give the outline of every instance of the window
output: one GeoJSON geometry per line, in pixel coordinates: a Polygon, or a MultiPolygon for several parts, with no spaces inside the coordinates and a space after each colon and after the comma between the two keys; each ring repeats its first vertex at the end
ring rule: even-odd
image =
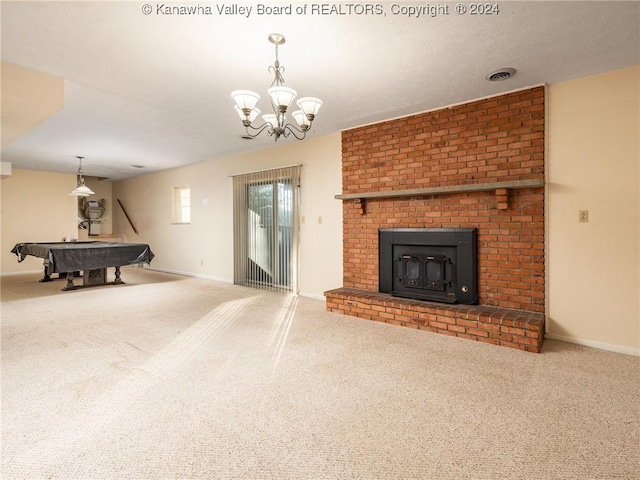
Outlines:
{"type": "Polygon", "coordinates": [[[188,186],[173,187],[173,202],[172,223],[177,224],[190,224],[190,187],[188,186]]]}

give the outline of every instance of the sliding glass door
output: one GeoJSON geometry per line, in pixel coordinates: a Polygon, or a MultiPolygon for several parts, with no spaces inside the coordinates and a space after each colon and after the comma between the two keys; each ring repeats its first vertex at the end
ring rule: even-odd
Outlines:
{"type": "Polygon", "coordinates": [[[298,293],[297,279],[298,253],[298,210],[299,166],[241,175],[234,177],[234,201],[235,283],[251,287],[298,293]]]}

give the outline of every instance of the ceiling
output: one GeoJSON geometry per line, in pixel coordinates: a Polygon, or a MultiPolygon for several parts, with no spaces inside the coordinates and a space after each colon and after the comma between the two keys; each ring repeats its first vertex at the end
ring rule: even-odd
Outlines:
{"type": "MultiPolygon", "coordinates": [[[[237,89],[251,89],[263,95],[259,107],[265,112],[266,91],[273,79],[267,68],[274,63],[274,48],[266,38],[273,32],[285,34],[287,42],[278,51],[287,85],[297,90],[300,96],[319,96],[324,102],[309,135],[320,136],[369,123],[446,106],[525,87],[573,79],[640,63],[640,2],[539,2],[500,1],[498,14],[485,15],[457,14],[453,3],[430,4],[449,7],[448,14],[409,16],[407,7],[430,5],[423,2],[371,3],[358,5],[378,5],[380,16],[347,9],[354,4],[269,2],[263,5],[281,8],[292,5],[292,13],[269,14],[257,11],[257,3],[151,2],[151,14],[143,14],[144,1],[9,2],[1,1],[2,61],[64,78],[64,108],[1,150],[3,162],[10,162],[14,168],[69,173],[77,171],[76,155],[82,155],[84,174],[116,180],[272,146],[274,138],[242,139],[243,128],[229,93],[237,89]],[[486,74],[503,67],[517,68],[517,75],[503,82],[487,82],[486,74]],[[167,14],[167,7],[196,7],[196,15],[167,14]],[[219,12],[222,7],[251,6],[250,15],[219,12]],[[296,14],[296,8],[307,8],[306,14],[296,14]],[[329,11],[312,12],[324,4],[329,11]]],[[[297,142],[292,138],[278,142],[297,142]]]]}

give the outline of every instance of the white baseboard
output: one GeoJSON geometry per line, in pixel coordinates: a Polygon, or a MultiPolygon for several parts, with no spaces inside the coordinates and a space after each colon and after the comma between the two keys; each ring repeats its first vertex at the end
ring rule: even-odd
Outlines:
{"type": "Polygon", "coordinates": [[[145,266],[145,270],[146,269],[159,272],[191,277],[198,278],[215,281],[221,283],[232,284],[233,282],[227,279],[222,278],[218,277],[190,272],[179,271],[170,269],[152,267],[150,266],[145,266]]]}
{"type": "Polygon", "coordinates": [[[303,297],[309,298],[322,301],[326,301],[326,299],[324,295],[317,294],[311,293],[300,293],[299,295],[303,297]]]}
{"type": "Polygon", "coordinates": [[[640,348],[636,348],[617,345],[610,344],[589,340],[548,333],[546,333],[545,338],[562,341],[603,350],[627,355],[640,356],[640,348]]]}

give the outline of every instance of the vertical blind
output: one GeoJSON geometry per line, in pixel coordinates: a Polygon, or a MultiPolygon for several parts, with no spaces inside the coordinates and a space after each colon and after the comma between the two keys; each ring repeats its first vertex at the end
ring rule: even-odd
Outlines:
{"type": "Polygon", "coordinates": [[[233,176],[234,206],[234,284],[275,291],[298,293],[299,261],[299,197],[301,164],[233,176]]]}

